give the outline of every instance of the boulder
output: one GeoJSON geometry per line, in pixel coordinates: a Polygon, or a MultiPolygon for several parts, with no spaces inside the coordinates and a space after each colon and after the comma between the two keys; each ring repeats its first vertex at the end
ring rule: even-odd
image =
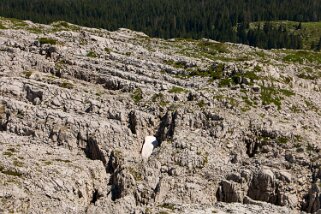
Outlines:
{"type": "Polygon", "coordinates": [[[255,174],[252,180],[251,184],[249,188],[248,195],[251,198],[255,200],[263,201],[271,203],[273,203],[275,199],[275,189],[276,185],[274,173],[269,169],[262,169],[262,170],[255,174]]]}
{"type": "Polygon", "coordinates": [[[222,180],[218,189],[217,194],[217,199],[220,201],[231,203],[234,202],[243,202],[244,193],[240,184],[232,181],[222,180]]]}
{"type": "Polygon", "coordinates": [[[153,150],[158,144],[157,139],[156,141],[156,137],[152,136],[147,136],[146,135],[145,140],[142,150],[141,154],[143,158],[144,159],[148,159],[151,154],[152,154],[153,150]]]}

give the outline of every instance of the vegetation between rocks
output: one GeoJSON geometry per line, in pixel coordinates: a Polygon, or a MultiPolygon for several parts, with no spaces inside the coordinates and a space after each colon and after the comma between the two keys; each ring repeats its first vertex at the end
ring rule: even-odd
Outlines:
{"type": "Polygon", "coordinates": [[[39,38],[39,41],[41,45],[45,44],[56,45],[57,44],[57,40],[52,38],[51,38],[41,37],[43,38],[39,38]]]}

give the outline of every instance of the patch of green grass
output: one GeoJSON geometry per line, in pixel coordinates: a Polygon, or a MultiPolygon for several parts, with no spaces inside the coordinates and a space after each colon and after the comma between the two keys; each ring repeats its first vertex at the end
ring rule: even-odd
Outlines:
{"type": "Polygon", "coordinates": [[[102,95],[102,92],[96,92],[95,95],[99,97],[103,96],[102,95]]]}
{"type": "Polygon", "coordinates": [[[12,170],[8,169],[6,169],[2,166],[0,164],[0,172],[7,175],[21,177],[22,175],[22,173],[12,170]]]}
{"type": "Polygon", "coordinates": [[[219,43],[207,41],[200,41],[197,45],[201,50],[202,51],[211,55],[215,55],[219,53],[228,53],[230,52],[227,46],[223,43],[219,43]]]}
{"type": "Polygon", "coordinates": [[[0,30],[4,30],[7,29],[1,22],[0,25],[0,30]]]}
{"type": "Polygon", "coordinates": [[[60,27],[69,28],[69,23],[68,23],[64,21],[60,21],[58,22],[52,23],[52,25],[56,27],[60,27]]]}
{"type": "Polygon", "coordinates": [[[248,96],[242,96],[243,101],[247,104],[245,105],[251,106],[249,107],[256,106],[254,104],[248,96]]]}
{"type": "Polygon", "coordinates": [[[29,27],[25,30],[27,30],[32,33],[38,34],[42,34],[44,30],[43,28],[37,27],[29,27]]]}
{"type": "Polygon", "coordinates": [[[298,149],[301,148],[302,148],[302,144],[300,143],[295,143],[293,146],[293,147],[298,149]]]}
{"type": "Polygon", "coordinates": [[[74,85],[72,83],[65,81],[61,83],[60,82],[60,87],[69,89],[73,89],[74,87],[74,85]]]}
{"type": "Polygon", "coordinates": [[[56,159],[55,160],[55,161],[67,163],[68,163],[72,162],[70,160],[56,159]]]}
{"type": "Polygon", "coordinates": [[[86,56],[88,57],[95,58],[97,57],[97,54],[93,51],[89,51],[91,52],[88,52],[86,56]]]}
{"type": "Polygon", "coordinates": [[[3,119],[4,115],[6,112],[6,106],[2,104],[0,104],[0,119],[3,119]]]}
{"type": "Polygon", "coordinates": [[[14,162],[13,160],[13,164],[18,167],[23,167],[23,163],[19,161],[15,160],[14,162]]]}
{"type": "Polygon", "coordinates": [[[221,87],[228,87],[232,85],[233,84],[233,80],[230,78],[223,78],[225,79],[221,79],[219,82],[218,86],[221,87]]]}
{"type": "Polygon", "coordinates": [[[200,108],[204,108],[205,107],[205,103],[204,100],[200,100],[197,104],[200,108]]]}
{"type": "Polygon", "coordinates": [[[221,101],[225,98],[224,97],[223,95],[217,95],[213,96],[214,101],[215,100],[221,101]]]}
{"type": "Polygon", "coordinates": [[[214,61],[219,60],[226,62],[231,62],[248,60],[250,58],[247,56],[242,56],[232,57],[226,56],[225,52],[226,53],[230,53],[229,46],[223,43],[214,42],[210,41],[198,40],[191,40],[182,39],[178,40],[175,40],[174,44],[170,44],[168,45],[173,46],[177,49],[176,53],[179,54],[186,56],[191,57],[202,59],[206,58],[214,61]]]}
{"type": "Polygon", "coordinates": [[[186,68],[186,63],[184,62],[179,61],[175,61],[171,59],[169,60],[165,60],[163,61],[165,64],[173,66],[175,68],[181,69],[186,68]]]}
{"type": "Polygon", "coordinates": [[[52,163],[51,161],[45,161],[44,164],[48,166],[49,165],[53,164],[52,163]]]}
{"type": "Polygon", "coordinates": [[[304,79],[313,80],[317,79],[321,77],[321,72],[319,71],[315,71],[311,68],[309,67],[307,67],[297,75],[298,77],[304,79]]]}
{"type": "Polygon", "coordinates": [[[56,70],[60,70],[64,68],[64,65],[67,64],[63,61],[61,60],[55,63],[55,68],[56,70]]]}
{"type": "Polygon", "coordinates": [[[162,100],[161,100],[159,104],[160,104],[160,106],[164,107],[168,105],[170,103],[168,101],[162,100]]]}
{"type": "Polygon", "coordinates": [[[164,107],[165,106],[169,103],[169,102],[165,100],[165,96],[161,93],[157,93],[153,95],[151,99],[153,103],[154,102],[159,102],[160,106],[164,107]]]}
{"type": "Polygon", "coordinates": [[[199,70],[194,70],[190,72],[188,76],[191,77],[195,76],[206,77],[212,77],[212,79],[217,80],[215,79],[219,79],[223,77],[223,73],[219,71],[216,71],[212,69],[205,70],[201,70],[197,69],[199,70]]]}
{"type": "Polygon", "coordinates": [[[190,77],[195,76],[206,77],[210,77],[214,80],[220,79],[223,78],[224,64],[221,63],[215,66],[212,66],[209,68],[205,70],[201,70],[199,69],[191,71],[188,75],[190,77]]]}
{"type": "Polygon", "coordinates": [[[13,153],[17,152],[18,151],[14,148],[10,148],[6,150],[13,153]]]}
{"type": "Polygon", "coordinates": [[[123,152],[121,150],[115,149],[115,151],[114,149],[112,153],[116,159],[120,160],[124,158],[123,152]]]}
{"type": "Polygon", "coordinates": [[[134,177],[136,181],[142,181],[142,175],[139,171],[134,169],[135,168],[129,167],[128,169],[131,175],[133,175],[133,177],[134,177]]]}
{"type": "Polygon", "coordinates": [[[110,49],[106,47],[105,49],[104,47],[104,51],[109,54],[110,52],[111,54],[111,49],[110,49]]]}
{"type": "Polygon", "coordinates": [[[314,147],[312,144],[308,143],[306,147],[306,149],[309,153],[310,152],[314,151],[315,148],[314,147]]]}
{"type": "Polygon", "coordinates": [[[295,141],[298,142],[303,142],[303,137],[299,135],[294,135],[295,141]]]}
{"type": "Polygon", "coordinates": [[[85,39],[81,38],[79,42],[80,45],[87,45],[88,43],[89,42],[85,39]]]}
{"type": "Polygon", "coordinates": [[[246,112],[250,110],[251,108],[248,106],[244,106],[246,107],[242,107],[239,109],[243,112],[246,112]]]}
{"type": "MultiPolygon", "coordinates": [[[[255,51],[255,54],[261,58],[264,59],[266,56],[267,55],[263,52],[265,51],[255,51]]],[[[260,66],[255,66],[258,67],[260,66]]]]}
{"type": "Polygon", "coordinates": [[[291,112],[296,113],[300,113],[303,111],[299,108],[300,107],[296,105],[292,105],[290,108],[291,112]]]}
{"type": "Polygon", "coordinates": [[[274,104],[278,109],[279,111],[281,108],[281,99],[278,95],[278,94],[277,90],[271,87],[261,87],[261,96],[262,104],[265,105],[274,104]]]}
{"type": "Polygon", "coordinates": [[[259,78],[257,74],[256,75],[255,71],[246,71],[246,72],[241,74],[242,77],[250,79],[252,81],[260,79],[259,78]]]}
{"type": "Polygon", "coordinates": [[[259,66],[257,64],[254,68],[254,71],[257,72],[261,72],[262,70],[263,69],[259,66]]]}
{"type": "Polygon", "coordinates": [[[243,83],[244,83],[245,78],[248,82],[245,83],[252,86],[255,80],[259,80],[260,78],[256,73],[255,69],[252,71],[248,71],[237,73],[235,74],[231,77],[234,83],[234,84],[238,84],[238,82],[241,78],[243,83]]]}
{"type": "Polygon", "coordinates": [[[203,166],[206,167],[204,166],[208,164],[208,157],[209,155],[207,151],[203,156],[203,166]]]}
{"type": "Polygon", "coordinates": [[[228,97],[226,98],[228,103],[234,107],[235,107],[239,106],[239,102],[234,98],[232,97],[228,97]]]}
{"type": "Polygon", "coordinates": [[[136,104],[140,102],[143,98],[143,93],[141,89],[140,88],[136,88],[138,89],[135,89],[131,96],[135,103],[136,104]]]}
{"type": "Polygon", "coordinates": [[[217,95],[212,97],[214,98],[212,99],[217,100],[223,103],[228,104],[229,104],[234,107],[239,106],[239,104],[238,100],[234,99],[236,98],[230,97],[226,97],[222,95],[217,95]]]}
{"type": "Polygon", "coordinates": [[[272,87],[263,87],[262,85],[261,90],[261,96],[262,104],[265,105],[273,104],[277,106],[278,110],[282,109],[281,108],[281,102],[283,98],[281,95],[288,97],[296,95],[295,94],[293,91],[285,89],[279,89],[279,90],[272,87]]]}
{"type": "Polygon", "coordinates": [[[168,212],[164,211],[160,211],[156,214],[170,214],[168,212]]]}
{"type": "Polygon", "coordinates": [[[224,78],[219,80],[219,87],[226,87],[230,86],[234,84],[238,84],[241,82],[238,82],[242,79],[244,80],[245,78],[250,81],[246,84],[252,85],[254,85],[253,84],[255,80],[259,80],[259,76],[257,75],[255,71],[247,71],[243,72],[237,73],[229,77],[224,78]]]}
{"type": "Polygon", "coordinates": [[[25,77],[29,79],[33,73],[32,71],[24,71],[23,74],[25,77]]]}
{"type": "Polygon", "coordinates": [[[241,62],[248,61],[252,59],[250,56],[250,55],[245,56],[229,57],[222,55],[218,55],[214,57],[212,57],[212,60],[218,60],[226,62],[241,62]]]}
{"type": "Polygon", "coordinates": [[[28,26],[27,23],[26,23],[23,21],[18,19],[12,18],[5,18],[5,20],[10,21],[13,25],[15,28],[22,28],[28,26]]]}
{"type": "Polygon", "coordinates": [[[305,99],[305,103],[308,109],[312,110],[316,112],[320,111],[319,110],[319,109],[314,103],[310,101],[305,99]]]}
{"type": "Polygon", "coordinates": [[[295,94],[292,90],[284,89],[279,89],[279,90],[283,95],[288,97],[296,95],[295,94]]]}
{"type": "MultiPolygon", "coordinates": [[[[211,75],[213,78],[218,77],[215,79],[218,79],[222,77],[222,74],[224,70],[225,66],[223,63],[219,63],[219,64],[215,66],[214,71],[214,72],[218,74],[215,74],[211,75]],[[215,76],[218,75],[220,76],[215,76]]],[[[210,71],[212,71],[211,69],[210,71]]]]}
{"type": "Polygon", "coordinates": [[[161,93],[157,93],[153,95],[152,98],[152,102],[156,102],[164,99],[164,95],[161,93]]]}
{"type": "Polygon", "coordinates": [[[292,82],[292,78],[290,77],[285,76],[281,76],[282,79],[285,84],[290,84],[292,82]]]}
{"type": "Polygon", "coordinates": [[[39,38],[39,41],[41,45],[45,44],[56,45],[57,44],[57,40],[52,38],[48,38],[42,37],[43,38],[39,38]]]}
{"type": "Polygon", "coordinates": [[[289,142],[289,139],[286,137],[280,136],[282,137],[279,137],[276,139],[276,143],[281,144],[285,144],[289,142]]]}
{"type": "Polygon", "coordinates": [[[167,203],[163,203],[165,204],[160,205],[161,207],[172,210],[175,210],[175,205],[173,204],[167,203]]]}
{"type": "Polygon", "coordinates": [[[297,63],[301,64],[306,63],[321,63],[321,53],[319,52],[307,51],[301,50],[299,51],[292,51],[286,55],[283,59],[286,62],[293,63],[297,63]]]}
{"type": "Polygon", "coordinates": [[[271,138],[270,137],[262,136],[258,136],[258,139],[261,143],[265,144],[271,141],[271,138]]]}
{"type": "Polygon", "coordinates": [[[182,93],[187,91],[183,88],[174,86],[175,87],[173,87],[167,92],[172,93],[182,93]]]}
{"type": "Polygon", "coordinates": [[[12,152],[7,151],[3,153],[3,155],[11,157],[13,154],[12,152]]]}
{"type": "Polygon", "coordinates": [[[2,170],[4,171],[0,171],[2,173],[7,175],[21,177],[22,175],[22,173],[16,171],[10,170],[2,170]]]}
{"type": "Polygon", "coordinates": [[[51,74],[47,76],[49,80],[57,79],[57,77],[52,74],[51,74]]]}
{"type": "Polygon", "coordinates": [[[317,79],[315,77],[311,75],[304,72],[302,72],[297,75],[297,76],[302,79],[312,80],[317,79]]]}
{"type": "Polygon", "coordinates": [[[79,27],[68,23],[64,21],[60,21],[56,22],[50,23],[52,24],[50,25],[54,27],[53,31],[56,32],[54,31],[59,31],[63,30],[67,31],[71,30],[76,31],[80,29],[79,27]]]}

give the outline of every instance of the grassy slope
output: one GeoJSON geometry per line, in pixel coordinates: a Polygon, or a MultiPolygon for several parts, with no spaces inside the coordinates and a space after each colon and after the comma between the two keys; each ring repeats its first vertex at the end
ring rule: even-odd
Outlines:
{"type": "MultiPolygon", "coordinates": [[[[289,21],[272,21],[271,23],[275,26],[277,27],[281,25],[281,24],[286,25],[288,30],[295,33],[296,34],[298,34],[302,35],[303,41],[303,45],[304,49],[310,49],[311,47],[311,43],[313,42],[317,43],[319,40],[321,36],[321,22],[302,22],[302,29],[298,30],[297,29],[298,24],[299,26],[299,22],[289,21]]],[[[263,22],[254,22],[250,24],[250,28],[256,28],[260,23],[263,28],[263,22]]]]}

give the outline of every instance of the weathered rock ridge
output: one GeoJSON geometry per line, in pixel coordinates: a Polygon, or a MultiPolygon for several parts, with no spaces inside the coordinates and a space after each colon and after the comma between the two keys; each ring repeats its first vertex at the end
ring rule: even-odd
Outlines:
{"type": "MultiPolygon", "coordinates": [[[[0,18],[0,76],[0,213],[296,213],[300,212],[321,213],[321,161],[320,157],[321,109],[321,68],[313,57],[297,60],[298,52],[289,50],[267,51],[243,45],[219,43],[205,39],[199,41],[178,39],[166,40],[151,38],[141,33],[123,29],[113,32],[76,26],[62,21],[47,26],[19,20],[0,18]],[[141,156],[145,136],[155,136],[158,144],[148,158],[141,156]]],[[[306,52],[312,56],[319,53],[306,52]]]]}

